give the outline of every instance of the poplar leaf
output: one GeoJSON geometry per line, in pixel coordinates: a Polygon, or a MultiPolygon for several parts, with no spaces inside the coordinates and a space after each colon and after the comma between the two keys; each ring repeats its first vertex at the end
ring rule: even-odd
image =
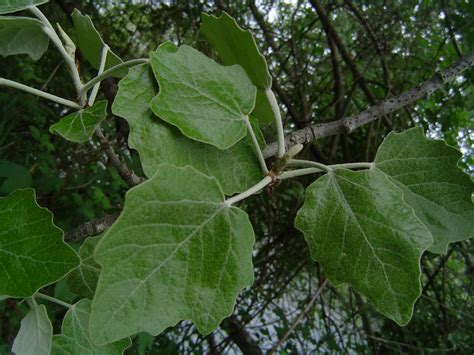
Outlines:
{"type": "Polygon", "coordinates": [[[224,203],[224,196],[216,180],[205,175],[190,167],[179,168],[162,164],[152,178],[127,192],[124,209],[118,220],[107,232],[96,248],[94,257],[102,268],[93,302],[90,327],[92,340],[98,344],[104,344],[143,331],[155,335],[184,319],[192,320],[202,334],[210,334],[222,320],[231,314],[238,294],[243,288],[253,283],[252,252],[254,234],[246,212],[224,203]]]}
{"type": "Polygon", "coordinates": [[[261,123],[269,123],[273,121],[273,113],[269,103],[264,93],[265,89],[271,88],[272,83],[272,79],[267,66],[266,60],[257,47],[255,40],[250,30],[243,30],[232,17],[225,12],[218,17],[202,13],[202,22],[199,34],[207,40],[218,53],[224,65],[231,65],[238,64],[244,69],[252,82],[256,86],[258,90],[255,107],[252,113],[261,123]]]}
{"type": "Polygon", "coordinates": [[[35,305],[22,320],[19,332],[16,337],[13,344],[12,351],[14,354],[21,355],[50,355],[53,332],[53,328],[44,305],[35,305]]]}
{"type": "Polygon", "coordinates": [[[120,355],[132,344],[129,338],[101,346],[94,344],[91,340],[89,330],[89,324],[91,308],[91,301],[87,299],[83,299],[75,304],[69,309],[64,318],[62,324],[61,335],[54,335],[51,355],[68,355],[83,354],[106,355],[120,355]]]}
{"type": "Polygon", "coordinates": [[[458,150],[447,145],[444,141],[427,139],[421,127],[416,127],[401,133],[390,133],[379,148],[375,160],[375,167],[389,176],[403,191],[406,202],[414,209],[416,214],[432,233],[433,243],[429,251],[436,253],[445,253],[449,243],[468,239],[474,235],[474,208],[471,198],[473,187],[471,178],[457,167],[457,163],[462,155],[458,150]]]}
{"type": "Polygon", "coordinates": [[[92,136],[95,130],[100,124],[106,116],[107,101],[98,101],[92,106],[72,113],[60,119],[60,121],[52,125],[49,129],[51,133],[59,135],[67,140],[78,143],[83,143],[88,141],[92,136]]]}
{"type": "MultiPolygon", "coordinates": [[[[76,38],[77,44],[81,52],[86,59],[95,69],[99,69],[102,51],[105,43],[91,21],[91,18],[87,15],[82,15],[80,11],[75,8],[72,17],[73,22],[76,32],[76,38]]],[[[105,70],[121,63],[123,61],[109,48],[105,65],[105,70]]],[[[112,75],[116,77],[123,77],[127,72],[127,68],[113,73],[112,75]]]]}
{"type": "Polygon", "coordinates": [[[15,12],[23,10],[30,6],[36,6],[49,2],[49,0],[2,0],[0,4],[0,14],[12,13],[15,12]]]}
{"type": "Polygon", "coordinates": [[[28,297],[33,295],[38,289],[55,282],[61,278],[77,265],[79,259],[73,249],[63,242],[63,231],[54,225],[52,213],[45,208],[40,208],[35,199],[35,193],[33,189],[24,189],[15,191],[8,196],[0,199],[0,294],[12,297],[28,297]]]}
{"type": "Polygon", "coordinates": [[[160,86],[159,94],[150,103],[152,111],[163,120],[179,128],[182,133],[191,139],[210,144],[220,149],[226,149],[231,147],[245,136],[247,130],[245,121],[255,105],[256,88],[248,78],[244,70],[239,66],[222,66],[193,48],[185,45],[178,48],[168,42],[160,46],[151,56],[151,65],[156,78],[160,86]]]}
{"type": "Polygon", "coordinates": [[[0,56],[7,56],[21,54],[27,54],[34,60],[40,59],[48,47],[49,40],[47,35],[43,32],[41,21],[28,17],[6,16],[0,16],[0,56]]]}
{"type": "Polygon", "coordinates": [[[92,256],[95,248],[101,237],[100,235],[95,237],[89,237],[84,241],[79,250],[80,263],[74,270],[70,272],[67,278],[67,284],[72,292],[82,297],[89,298],[93,297],[97,283],[100,271],[100,267],[94,260],[92,256]]]}
{"type": "MultiPolygon", "coordinates": [[[[190,165],[207,175],[215,177],[227,195],[243,191],[258,182],[262,177],[261,171],[250,136],[246,137],[227,150],[220,150],[213,146],[192,140],[183,135],[177,128],[157,118],[150,110],[149,102],[158,92],[157,85],[149,65],[140,65],[130,69],[126,77],[120,81],[118,91],[112,109],[114,114],[126,119],[130,127],[129,146],[138,151],[144,172],[149,177],[153,176],[160,164],[167,163],[179,167],[190,165]]],[[[253,127],[256,134],[261,135],[259,127],[253,127]]]]}
{"type": "Polygon", "coordinates": [[[358,292],[367,297],[379,311],[401,325],[406,324],[412,316],[414,303],[421,293],[420,279],[421,273],[419,264],[422,253],[432,244],[431,234],[416,216],[412,208],[405,203],[402,191],[383,174],[373,170],[355,172],[346,170],[337,170],[320,178],[308,187],[304,204],[297,214],[295,226],[304,233],[304,237],[309,245],[312,258],[320,263],[334,287],[347,282],[358,292]]]}

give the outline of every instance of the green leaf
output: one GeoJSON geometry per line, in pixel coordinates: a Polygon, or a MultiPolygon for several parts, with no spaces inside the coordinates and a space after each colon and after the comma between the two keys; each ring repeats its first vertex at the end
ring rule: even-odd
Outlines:
{"type": "Polygon", "coordinates": [[[45,208],[40,208],[35,199],[35,193],[33,189],[24,189],[15,191],[5,198],[0,198],[0,271],[0,294],[15,297],[28,297],[32,295],[39,289],[60,279],[78,264],[78,258],[73,249],[63,242],[63,231],[54,225],[52,213],[45,208]]]}
{"type": "Polygon", "coordinates": [[[51,350],[51,346],[53,334],[53,328],[44,305],[34,305],[22,320],[20,330],[13,343],[12,352],[18,355],[49,355],[51,350]]]}
{"type": "Polygon", "coordinates": [[[84,298],[92,298],[94,294],[96,287],[100,271],[100,267],[93,259],[92,255],[97,244],[102,236],[88,237],[81,246],[79,250],[80,264],[68,275],[67,284],[72,292],[84,298]]]}
{"type": "Polygon", "coordinates": [[[0,295],[0,301],[2,301],[9,298],[10,297],[6,296],[0,295]]]}
{"type": "Polygon", "coordinates": [[[422,253],[431,245],[432,239],[428,230],[415,215],[413,209],[405,203],[402,191],[383,174],[373,170],[355,172],[346,170],[338,170],[322,177],[308,187],[304,205],[299,211],[294,225],[303,232],[310,249],[312,258],[321,264],[329,280],[336,286],[348,282],[354,289],[368,298],[381,313],[402,325],[406,324],[412,316],[414,303],[421,293],[420,280],[421,273],[419,264],[422,253]]]}
{"type": "Polygon", "coordinates": [[[91,340],[89,330],[89,324],[91,309],[91,301],[87,299],[83,299],[74,305],[65,315],[62,325],[61,335],[54,335],[53,342],[52,355],[62,354],[63,355],[89,354],[100,355],[118,355],[123,354],[124,350],[130,346],[131,342],[129,338],[113,343],[100,346],[94,344],[91,340]]]}
{"type": "Polygon", "coordinates": [[[445,253],[449,243],[467,239],[473,236],[474,226],[474,210],[471,198],[473,184],[469,176],[456,166],[462,154],[454,148],[447,145],[442,141],[437,141],[426,138],[421,127],[410,129],[400,134],[390,133],[379,148],[375,160],[375,167],[389,176],[403,191],[406,202],[414,209],[416,214],[432,233],[433,243],[429,250],[436,253],[445,253]]]}
{"type": "Polygon", "coordinates": [[[0,56],[7,56],[21,54],[27,54],[34,60],[38,60],[44,53],[47,50],[49,41],[48,36],[42,31],[42,23],[38,20],[26,17],[6,16],[0,16],[0,56]]]}
{"type": "MultiPolygon", "coordinates": [[[[105,44],[100,35],[94,26],[89,16],[87,15],[83,15],[76,8],[72,14],[72,18],[76,33],[76,38],[77,44],[82,54],[95,69],[99,69],[102,50],[105,44]]],[[[109,49],[106,60],[105,69],[109,68],[122,63],[121,59],[109,49]]],[[[118,77],[122,77],[127,73],[127,69],[114,72],[113,76],[118,77]]]]}
{"type": "Polygon", "coordinates": [[[0,14],[12,13],[15,12],[23,10],[30,6],[34,5],[36,6],[49,2],[49,0],[2,0],[0,4],[0,14]]]}
{"type": "Polygon", "coordinates": [[[191,47],[184,45],[178,49],[172,44],[168,42],[159,47],[151,56],[151,66],[160,86],[160,91],[150,104],[153,112],[163,120],[178,127],[183,134],[192,139],[212,145],[220,149],[226,149],[232,146],[244,137],[247,129],[245,121],[255,105],[256,89],[240,66],[222,66],[191,47]]]}
{"type": "Polygon", "coordinates": [[[21,188],[27,188],[32,186],[32,178],[29,170],[25,167],[6,160],[0,160],[0,194],[5,195],[9,194],[15,190],[21,188]]]}
{"type": "MultiPolygon", "coordinates": [[[[258,182],[263,177],[256,157],[250,135],[227,150],[220,150],[210,145],[191,140],[185,136],[175,127],[170,125],[154,116],[149,107],[149,102],[157,93],[157,85],[148,65],[142,65],[130,69],[128,75],[120,81],[118,91],[112,109],[114,114],[126,119],[130,127],[129,146],[137,150],[145,173],[149,177],[153,176],[160,164],[167,163],[179,167],[190,165],[207,175],[216,177],[226,194],[230,195],[236,192],[241,192],[258,182]]],[[[260,133],[259,129],[255,126],[254,131],[260,133]]]]}
{"type": "Polygon", "coordinates": [[[202,14],[202,23],[199,34],[207,40],[214,48],[218,53],[224,65],[231,65],[238,64],[244,69],[252,82],[258,89],[255,107],[252,113],[261,123],[269,123],[273,121],[273,114],[269,103],[264,93],[265,89],[271,88],[272,83],[272,79],[265,59],[258,49],[254,38],[250,30],[244,30],[238,25],[234,19],[224,11],[221,16],[217,17],[210,15],[202,14]]]}
{"type": "Polygon", "coordinates": [[[219,325],[220,321],[232,313],[237,295],[243,288],[253,283],[252,259],[252,249],[254,242],[254,233],[246,213],[235,207],[231,207],[224,203],[224,196],[216,180],[205,175],[190,167],[179,168],[163,164],[151,179],[127,192],[124,209],[116,223],[110,228],[96,248],[94,258],[103,267],[93,302],[90,327],[93,341],[99,344],[110,342],[143,331],[155,335],[184,319],[192,320],[202,334],[209,334],[219,325]]]}
{"type": "Polygon", "coordinates": [[[67,140],[78,143],[83,143],[88,141],[92,136],[95,130],[101,123],[106,116],[107,101],[98,101],[92,106],[70,114],[60,119],[60,121],[52,125],[49,129],[51,133],[59,135],[67,140]]]}

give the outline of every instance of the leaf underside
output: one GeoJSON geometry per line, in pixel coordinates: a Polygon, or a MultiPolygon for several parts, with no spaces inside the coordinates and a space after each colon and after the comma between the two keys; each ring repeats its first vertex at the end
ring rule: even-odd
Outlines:
{"type": "Polygon", "coordinates": [[[338,170],[317,180],[308,188],[305,203],[298,213],[295,223],[296,227],[303,232],[314,260],[320,262],[329,280],[336,286],[347,282],[357,291],[368,298],[382,314],[402,325],[406,324],[411,318],[414,304],[421,292],[419,262],[422,254],[433,242],[428,230],[415,215],[413,210],[405,203],[401,190],[383,174],[374,170],[356,172],[345,170],[338,170]]]}
{"type": "Polygon", "coordinates": [[[265,89],[271,88],[272,80],[264,57],[258,49],[251,30],[243,30],[232,17],[224,11],[221,16],[217,17],[210,15],[202,14],[202,24],[198,34],[207,40],[218,53],[224,65],[231,65],[238,64],[244,69],[252,82],[258,88],[255,107],[252,113],[261,123],[266,124],[273,121],[273,113],[269,103],[264,93],[265,89]]]}
{"type": "Polygon", "coordinates": [[[78,258],[73,249],[63,242],[63,231],[52,223],[52,214],[46,209],[41,207],[36,203],[34,189],[24,189],[15,191],[5,198],[0,198],[0,294],[15,297],[29,297],[39,289],[60,279],[78,264],[78,258]]]}
{"type": "Polygon", "coordinates": [[[53,328],[44,305],[35,305],[22,320],[19,332],[14,341],[12,348],[12,353],[20,355],[50,355],[53,332],[53,328]]]}
{"type": "Polygon", "coordinates": [[[202,334],[210,334],[223,319],[231,314],[238,293],[253,282],[252,253],[254,238],[252,227],[245,212],[235,207],[229,207],[224,202],[224,196],[216,180],[205,175],[190,167],[180,168],[162,164],[151,179],[128,191],[123,212],[117,221],[105,235],[96,248],[94,256],[102,268],[93,302],[91,320],[91,334],[95,343],[104,344],[143,331],[154,335],[184,319],[192,320],[202,334]]]}
{"type": "Polygon", "coordinates": [[[42,30],[42,24],[40,21],[33,18],[12,16],[0,16],[0,56],[7,56],[21,54],[27,54],[34,60],[40,59],[47,49],[49,41],[48,37],[42,30]]]}
{"type": "Polygon", "coordinates": [[[36,6],[49,2],[49,0],[2,0],[0,4],[0,14],[12,13],[26,9],[29,6],[35,5],[36,6]]]}
{"type": "Polygon", "coordinates": [[[63,320],[62,327],[60,335],[54,335],[51,354],[54,355],[92,354],[97,355],[119,355],[123,354],[124,350],[130,346],[131,342],[129,338],[101,346],[95,344],[90,340],[89,325],[91,306],[91,301],[87,299],[83,299],[74,305],[66,314],[63,320]]]}
{"type": "Polygon", "coordinates": [[[179,128],[182,133],[192,139],[212,145],[220,149],[226,149],[231,147],[246,135],[246,125],[245,120],[255,105],[256,88],[248,78],[244,70],[239,66],[222,66],[191,47],[184,45],[178,48],[169,42],[161,45],[151,56],[151,66],[160,87],[159,93],[150,103],[152,111],[163,120],[179,128]]]}
{"type": "Polygon", "coordinates": [[[60,119],[61,120],[50,127],[50,132],[61,136],[67,140],[78,143],[85,143],[91,138],[95,130],[100,124],[106,116],[107,101],[98,101],[92,106],[70,114],[60,119]]]}
{"type": "Polygon", "coordinates": [[[445,253],[449,243],[468,239],[474,235],[474,210],[471,198],[473,184],[469,176],[456,166],[462,154],[454,148],[446,145],[444,141],[427,139],[421,127],[417,127],[398,134],[392,133],[388,135],[378,150],[375,160],[375,167],[390,177],[403,191],[406,202],[414,209],[416,214],[432,233],[433,243],[429,251],[436,253],[445,253]]]}
{"type": "MultiPolygon", "coordinates": [[[[149,102],[157,93],[157,86],[149,65],[141,65],[130,69],[128,75],[120,81],[118,91],[112,107],[113,113],[127,120],[130,127],[129,145],[139,152],[141,163],[145,173],[149,177],[153,176],[160,164],[166,163],[180,167],[189,165],[209,176],[214,176],[218,181],[224,192],[228,195],[245,190],[259,181],[262,177],[260,167],[256,158],[250,135],[227,150],[220,150],[210,145],[191,140],[185,136],[175,127],[157,118],[150,110],[149,102]]],[[[261,134],[256,126],[253,130],[261,134]]]]}

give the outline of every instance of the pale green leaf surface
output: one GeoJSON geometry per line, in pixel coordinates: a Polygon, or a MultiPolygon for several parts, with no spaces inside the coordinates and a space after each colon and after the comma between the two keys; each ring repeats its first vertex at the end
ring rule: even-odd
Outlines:
{"type": "Polygon", "coordinates": [[[2,301],[9,298],[10,297],[6,296],[0,295],[0,301],[2,301]]]}
{"type": "Polygon", "coordinates": [[[34,60],[38,60],[44,53],[47,50],[49,41],[48,36],[42,31],[42,23],[36,19],[27,17],[7,16],[0,16],[0,56],[7,56],[21,54],[27,54],[34,60]]]}
{"type": "Polygon", "coordinates": [[[100,267],[94,260],[92,256],[95,248],[101,237],[100,235],[95,237],[89,237],[84,241],[79,250],[80,263],[74,270],[70,272],[67,278],[67,285],[72,292],[82,297],[89,298],[93,297],[97,283],[100,271],[100,267]]]}
{"type": "Polygon", "coordinates": [[[379,148],[375,160],[375,167],[389,176],[404,192],[406,202],[414,209],[416,214],[432,233],[433,243],[429,250],[436,253],[445,253],[449,243],[466,239],[474,236],[474,207],[471,200],[473,185],[470,177],[457,167],[457,163],[462,156],[460,152],[443,141],[430,140],[424,135],[422,127],[417,127],[401,133],[390,133],[379,148]]]}
{"type": "Polygon", "coordinates": [[[60,279],[78,264],[78,258],[73,249],[63,242],[63,231],[55,226],[52,220],[53,216],[51,212],[39,206],[35,199],[34,189],[24,189],[15,191],[5,198],[0,198],[0,294],[16,297],[29,297],[39,289],[60,279]]]}
{"type": "Polygon", "coordinates": [[[98,101],[92,106],[72,113],[60,119],[61,120],[50,127],[50,132],[61,136],[67,140],[78,143],[83,143],[88,141],[92,136],[95,130],[100,124],[106,116],[107,101],[98,101]]]}
{"type": "Polygon", "coordinates": [[[261,123],[269,123],[273,121],[273,113],[266,97],[264,93],[265,89],[271,88],[272,81],[265,58],[258,49],[253,36],[250,30],[244,30],[238,25],[234,19],[224,11],[221,16],[217,17],[212,15],[202,14],[202,23],[199,34],[207,40],[218,53],[224,65],[231,65],[238,64],[244,69],[252,82],[258,89],[255,107],[252,113],[261,123]]]}
{"type": "Polygon", "coordinates": [[[336,286],[347,282],[357,291],[368,298],[379,311],[403,326],[409,321],[412,315],[414,303],[421,293],[419,264],[422,253],[431,245],[432,239],[428,230],[415,215],[413,209],[406,204],[401,190],[382,173],[372,170],[355,172],[346,170],[338,170],[317,180],[307,188],[305,203],[296,216],[295,226],[303,232],[310,249],[312,258],[321,264],[329,280],[336,286]]]}
{"type": "Polygon", "coordinates": [[[224,203],[224,196],[216,180],[205,175],[190,167],[179,168],[163,164],[151,179],[127,192],[124,209],[116,223],[110,228],[96,248],[94,256],[102,268],[92,308],[91,323],[92,339],[99,344],[110,342],[143,331],[155,335],[183,319],[192,320],[202,334],[210,334],[222,320],[231,314],[238,294],[243,288],[253,283],[252,252],[254,233],[246,213],[235,207],[230,207],[224,203]]]}
{"type": "Polygon", "coordinates": [[[50,0],[1,0],[0,3],[0,14],[3,14],[15,12],[23,10],[32,5],[37,6],[48,2],[50,0]]]}
{"type": "MultiPolygon", "coordinates": [[[[139,152],[141,163],[145,173],[149,178],[153,175],[160,164],[167,163],[179,167],[189,165],[210,176],[215,176],[223,190],[228,195],[245,190],[259,181],[263,177],[256,157],[250,136],[248,136],[227,150],[220,150],[210,145],[191,140],[185,136],[175,127],[157,118],[150,110],[149,102],[157,93],[157,84],[148,65],[142,65],[131,68],[127,76],[120,81],[118,91],[111,110],[115,115],[125,118],[130,126],[129,145],[139,152]]],[[[260,135],[260,130],[256,126],[254,130],[260,135]]]]}
{"type": "Polygon", "coordinates": [[[54,335],[51,355],[76,355],[80,354],[101,355],[118,355],[123,354],[124,350],[129,347],[131,343],[129,338],[112,343],[100,346],[94,344],[91,340],[89,330],[89,324],[91,309],[91,301],[87,299],[83,299],[71,307],[66,314],[62,324],[61,335],[54,335]]]}
{"type": "Polygon", "coordinates": [[[160,86],[159,94],[150,103],[152,111],[159,117],[169,123],[178,127],[183,134],[192,139],[212,145],[220,149],[226,149],[231,147],[246,135],[246,125],[245,120],[255,106],[256,88],[248,78],[241,66],[222,66],[191,47],[184,45],[178,49],[168,42],[159,47],[151,56],[151,65],[156,78],[160,86]]]}
{"type": "MultiPolygon", "coordinates": [[[[102,50],[105,44],[105,43],[96,29],[88,15],[82,15],[79,10],[75,9],[72,15],[72,19],[76,32],[76,42],[82,54],[95,69],[99,69],[102,50]]],[[[109,48],[105,65],[105,69],[106,69],[119,64],[123,61],[109,48]]],[[[127,68],[113,73],[113,76],[118,77],[123,77],[127,72],[127,68]]]]}
{"type": "Polygon", "coordinates": [[[22,319],[20,329],[13,343],[12,352],[17,355],[50,355],[53,332],[53,328],[44,305],[36,305],[30,309],[27,315],[22,319]]]}

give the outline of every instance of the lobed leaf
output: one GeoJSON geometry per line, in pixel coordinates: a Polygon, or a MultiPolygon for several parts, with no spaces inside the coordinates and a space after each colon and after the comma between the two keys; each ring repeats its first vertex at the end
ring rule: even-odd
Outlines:
{"type": "Polygon", "coordinates": [[[0,14],[12,13],[15,12],[23,10],[30,6],[36,6],[49,2],[49,0],[2,0],[0,4],[0,14]]]}
{"type": "Polygon", "coordinates": [[[419,264],[422,253],[431,245],[432,239],[429,231],[416,216],[412,208],[404,201],[402,191],[384,174],[374,170],[360,171],[337,170],[320,178],[308,187],[305,202],[297,215],[295,226],[303,232],[310,249],[312,258],[321,264],[329,280],[336,286],[346,282],[370,300],[380,312],[401,325],[406,324],[412,316],[414,303],[421,293],[420,280],[421,273],[419,264]]]}
{"type": "Polygon", "coordinates": [[[240,66],[222,66],[191,47],[184,45],[179,48],[168,42],[160,46],[151,56],[151,65],[156,78],[160,86],[159,94],[150,103],[152,111],[163,120],[177,127],[183,134],[192,139],[212,145],[220,149],[228,149],[243,138],[246,134],[246,121],[255,104],[256,89],[240,66]]]}
{"type": "Polygon", "coordinates": [[[454,148],[447,145],[442,141],[431,140],[425,137],[422,127],[416,127],[401,133],[390,133],[379,148],[375,160],[375,165],[378,170],[388,175],[392,181],[403,190],[406,202],[414,209],[416,214],[432,233],[433,243],[428,250],[435,253],[445,253],[449,243],[464,240],[473,236],[474,230],[474,210],[471,198],[473,187],[471,178],[456,166],[462,154],[454,148]]]}
{"type": "Polygon", "coordinates": [[[89,324],[91,308],[91,301],[87,299],[83,299],[74,305],[68,311],[63,320],[61,331],[62,335],[54,335],[51,355],[58,355],[90,354],[99,355],[118,355],[123,354],[125,350],[132,344],[129,338],[101,346],[95,345],[91,340],[89,329],[89,324]]]}
{"type": "Polygon", "coordinates": [[[270,89],[272,84],[272,79],[267,66],[266,60],[257,47],[255,40],[250,30],[243,30],[232,17],[225,12],[218,17],[202,13],[202,22],[199,34],[207,40],[218,53],[224,65],[231,65],[238,64],[244,69],[252,82],[258,88],[255,107],[251,113],[263,123],[269,123],[273,121],[273,113],[264,92],[266,89],[270,89]]]}
{"type": "MultiPolygon", "coordinates": [[[[86,59],[95,69],[99,69],[102,50],[105,44],[105,43],[96,29],[88,15],[82,15],[80,11],[75,8],[72,17],[73,22],[76,32],[76,38],[77,44],[81,52],[86,59]]],[[[109,68],[122,63],[122,60],[114,53],[109,49],[106,60],[105,69],[109,68]]],[[[113,76],[118,77],[123,77],[127,72],[127,68],[113,73],[113,76]]]]}
{"type": "Polygon", "coordinates": [[[92,256],[95,248],[101,237],[100,235],[95,237],[89,237],[84,241],[79,250],[80,264],[73,270],[69,274],[66,281],[68,286],[73,293],[85,298],[92,298],[94,294],[96,287],[100,271],[100,267],[94,260],[92,256]]]}
{"type": "Polygon", "coordinates": [[[101,123],[106,116],[107,101],[98,101],[92,106],[70,114],[60,119],[60,121],[52,125],[49,129],[51,133],[60,135],[67,140],[78,143],[83,143],[88,141],[92,136],[95,130],[101,123]]]}
{"type": "Polygon", "coordinates": [[[102,268],[93,302],[90,327],[92,340],[98,344],[104,344],[143,331],[154,335],[184,319],[192,320],[202,334],[209,334],[219,325],[220,321],[232,313],[236,298],[241,289],[253,283],[252,258],[252,249],[254,242],[254,234],[247,215],[242,210],[224,204],[224,196],[216,180],[205,175],[190,167],[180,168],[162,164],[152,178],[127,192],[124,209],[118,220],[107,232],[96,248],[94,256],[102,268]]]}
{"type": "Polygon", "coordinates": [[[18,355],[50,355],[53,333],[53,328],[44,305],[34,305],[29,311],[27,315],[22,320],[20,329],[13,343],[12,352],[18,355]]]}
{"type": "MultiPolygon", "coordinates": [[[[192,140],[183,135],[177,128],[157,118],[150,110],[149,102],[156,94],[158,90],[156,82],[148,65],[141,65],[130,69],[126,77],[120,81],[118,91],[111,110],[115,115],[125,118],[130,126],[129,145],[138,151],[145,174],[149,177],[153,176],[160,164],[167,163],[179,167],[190,165],[207,175],[215,177],[227,195],[243,191],[256,183],[262,178],[261,171],[250,136],[246,137],[227,150],[220,150],[213,146],[192,140]]],[[[254,131],[261,135],[260,130],[255,126],[254,131]]]]}
{"type": "Polygon", "coordinates": [[[36,19],[27,17],[7,16],[0,16],[0,56],[7,56],[21,54],[27,54],[34,60],[40,59],[47,49],[49,41],[48,36],[42,31],[42,22],[36,19]]]}
{"type": "Polygon", "coordinates": [[[32,177],[30,171],[25,167],[9,161],[0,159],[0,177],[3,183],[0,183],[0,194],[6,195],[12,192],[17,189],[23,188],[27,188],[32,186],[32,177]]]}
{"type": "Polygon", "coordinates": [[[8,196],[0,199],[0,294],[15,297],[28,297],[34,294],[38,289],[55,282],[61,278],[77,265],[79,259],[73,249],[62,241],[63,231],[53,224],[52,213],[45,208],[40,208],[35,199],[35,193],[33,189],[24,189],[15,191],[8,196]]]}

